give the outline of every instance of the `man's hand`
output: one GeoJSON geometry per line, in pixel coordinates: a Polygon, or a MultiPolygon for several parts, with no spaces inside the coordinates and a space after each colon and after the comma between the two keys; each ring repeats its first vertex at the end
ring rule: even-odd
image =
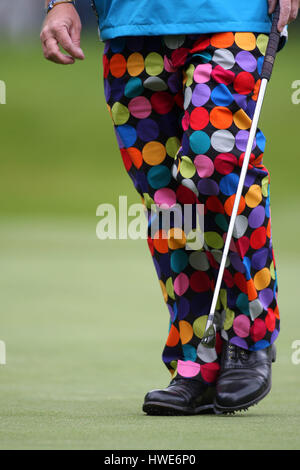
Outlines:
{"type": "MultiPolygon", "coordinates": [[[[279,22],[278,23],[278,32],[282,32],[285,26],[290,23],[294,21],[297,17],[300,3],[300,0],[279,0],[281,9],[279,22]]],[[[268,0],[269,4],[269,14],[273,13],[278,2],[277,0],[268,0]]]]}
{"type": "Polygon", "coordinates": [[[80,46],[81,22],[80,18],[74,6],[66,3],[55,6],[46,17],[42,29],[40,37],[42,43],[43,51],[45,58],[56,63],[66,65],[75,63],[75,59],[84,60],[84,54],[80,46]],[[64,54],[60,51],[59,44],[66,51],[69,55],[64,54]]]}

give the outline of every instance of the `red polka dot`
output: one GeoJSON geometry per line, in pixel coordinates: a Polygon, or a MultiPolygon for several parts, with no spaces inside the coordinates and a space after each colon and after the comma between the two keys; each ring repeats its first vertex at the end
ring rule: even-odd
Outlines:
{"type": "Polygon", "coordinates": [[[235,273],[234,278],[234,282],[236,286],[240,289],[240,291],[246,294],[247,294],[248,290],[247,288],[247,284],[245,276],[241,273],[235,273]]]}
{"type": "MultiPolygon", "coordinates": [[[[244,152],[240,155],[239,160],[239,162],[238,163],[240,167],[242,167],[245,155],[245,152],[244,152]]],[[[255,159],[255,155],[253,154],[251,154],[250,158],[250,162],[248,167],[249,169],[253,168],[252,162],[253,163],[255,159]]]]}
{"type": "Polygon", "coordinates": [[[226,175],[232,172],[234,168],[237,164],[237,159],[234,154],[226,153],[222,153],[224,154],[220,154],[215,158],[214,163],[215,169],[221,174],[226,175]]]}
{"type": "Polygon", "coordinates": [[[206,36],[202,36],[194,43],[194,47],[189,51],[192,53],[194,53],[205,50],[210,44],[210,39],[206,36]]]}
{"type": "Polygon", "coordinates": [[[250,330],[250,335],[254,342],[257,342],[263,339],[265,336],[267,330],[265,322],[262,319],[256,318],[250,330]]]}
{"type": "Polygon", "coordinates": [[[234,80],[235,78],[235,74],[231,71],[223,69],[222,67],[218,65],[213,70],[211,75],[214,81],[218,83],[227,85],[231,84],[234,80]]]}
{"type": "Polygon", "coordinates": [[[109,60],[105,54],[103,57],[103,70],[104,78],[108,78],[107,77],[109,73],[109,66],[110,68],[109,60]]]}
{"type": "Polygon", "coordinates": [[[176,192],[176,197],[179,203],[188,204],[199,203],[195,193],[188,188],[182,185],[180,185],[176,192]]]}
{"type": "Polygon", "coordinates": [[[190,116],[190,125],[192,129],[197,130],[201,130],[205,128],[208,125],[209,121],[209,115],[208,111],[204,108],[202,107],[198,107],[193,110],[190,116]]]}
{"type": "Polygon", "coordinates": [[[222,339],[220,333],[217,332],[216,335],[216,345],[215,347],[217,354],[220,354],[222,351],[223,340],[222,339]]]}
{"type": "Polygon", "coordinates": [[[208,275],[204,272],[200,271],[196,271],[191,275],[190,280],[190,286],[193,291],[198,292],[204,292],[209,290],[210,288],[210,280],[208,275]]]}
{"type": "Polygon", "coordinates": [[[174,100],[178,107],[182,109],[183,111],[184,107],[184,98],[183,93],[177,93],[174,98],[174,100]]]}
{"type": "Polygon", "coordinates": [[[269,308],[268,311],[268,313],[265,319],[265,323],[268,330],[268,331],[273,332],[275,328],[276,321],[276,317],[274,312],[273,310],[269,308]]]}
{"type": "Polygon", "coordinates": [[[225,283],[228,288],[232,288],[234,285],[234,279],[232,275],[231,274],[228,269],[225,269],[223,278],[225,283]]]}
{"type": "Polygon", "coordinates": [[[217,269],[219,268],[219,266],[211,252],[206,252],[206,256],[208,260],[210,267],[217,269]]]}
{"type": "Polygon", "coordinates": [[[222,202],[216,196],[212,196],[207,199],[205,206],[208,210],[215,213],[219,213],[224,214],[224,208],[222,202]]]}
{"type": "Polygon", "coordinates": [[[126,149],[120,149],[120,150],[124,165],[127,171],[129,171],[132,165],[132,161],[126,149]]]}
{"type": "Polygon", "coordinates": [[[255,81],[251,73],[247,72],[240,72],[236,77],[234,81],[234,87],[235,91],[239,94],[246,95],[252,92],[254,88],[255,84],[255,81]]]}
{"type": "Polygon", "coordinates": [[[239,255],[243,258],[246,254],[249,248],[250,242],[248,237],[244,236],[240,238],[235,242],[239,255]]]}
{"type": "Polygon", "coordinates": [[[209,383],[213,383],[217,380],[220,368],[220,365],[217,363],[208,363],[200,366],[200,373],[204,380],[209,383]]]}
{"type": "Polygon", "coordinates": [[[158,114],[166,114],[170,112],[173,107],[174,103],[174,98],[170,93],[161,91],[163,92],[157,92],[153,94],[150,101],[153,108],[158,114]]]}
{"type": "Polygon", "coordinates": [[[188,112],[186,110],[185,113],[182,119],[182,127],[185,132],[188,129],[190,120],[190,116],[188,112]]]}
{"type": "Polygon", "coordinates": [[[250,244],[253,249],[258,249],[262,248],[265,245],[266,241],[266,228],[264,227],[258,227],[251,235],[250,240],[250,244]]]}
{"type": "Polygon", "coordinates": [[[185,48],[179,48],[174,50],[171,56],[171,61],[173,66],[176,68],[180,66],[184,65],[185,62],[188,54],[189,53],[189,49],[185,48]]]}
{"type": "Polygon", "coordinates": [[[172,325],[170,330],[168,338],[166,342],[166,345],[170,347],[173,347],[177,345],[179,341],[180,337],[179,332],[175,326],[173,325],[172,325]]]}
{"type": "Polygon", "coordinates": [[[149,248],[150,251],[152,256],[154,255],[154,248],[153,241],[151,237],[148,237],[147,240],[149,248]]]}

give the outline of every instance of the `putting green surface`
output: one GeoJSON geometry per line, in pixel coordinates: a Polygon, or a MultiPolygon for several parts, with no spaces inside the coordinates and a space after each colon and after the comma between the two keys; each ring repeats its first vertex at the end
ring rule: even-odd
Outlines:
{"type": "Polygon", "coordinates": [[[281,252],[278,259],[283,330],[278,341],[278,360],[273,369],[273,388],[271,394],[257,406],[249,409],[248,413],[230,417],[208,416],[184,417],[149,417],[142,414],[141,407],[144,394],[150,389],[167,385],[170,375],[161,363],[160,356],[168,327],[168,312],[163,302],[150,257],[144,241],[98,241],[95,235],[94,219],[3,219],[1,233],[1,339],[5,340],[7,348],[7,365],[0,369],[0,448],[5,449],[214,449],[299,449],[300,407],[300,366],[292,363],[292,341],[299,339],[298,286],[297,278],[299,258],[295,258],[288,252],[281,252]]]}
{"type": "Polygon", "coordinates": [[[290,28],[291,38],[286,51],[280,54],[264,107],[261,125],[268,142],[264,161],[272,176],[271,191],[274,245],[279,277],[279,297],[282,320],[282,331],[278,340],[278,360],[274,367],[272,393],[249,413],[228,417],[205,416],[187,417],[146,417],[141,410],[144,395],[149,389],[167,386],[170,378],[160,359],[168,328],[168,315],[145,241],[99,241],[96,237],[96,206],[101,203],[116,203],[120,194],[129,194],[129,202],[139,202],[122,165],[99,79],[101,50],[96,35],[83,39],[86,62],[65,68],[42,61],[37,31],[34,43],[0,44],[1,77],[7,84],[7,104],[0,107],[1,149],[0,222],[0,284],[1,288],[0,337],[7,346],[7,365],[0,368],[0,449],[299,449],[300,409],[300,366],[292,363],[292,343],[300,338],[299,305],[298,301],[300,252],[299,245],[299,180],[300,165],[298,140],[300,105],[292,105],[292,81],[299,79],[298,42],[295,26],[290,28]]]}

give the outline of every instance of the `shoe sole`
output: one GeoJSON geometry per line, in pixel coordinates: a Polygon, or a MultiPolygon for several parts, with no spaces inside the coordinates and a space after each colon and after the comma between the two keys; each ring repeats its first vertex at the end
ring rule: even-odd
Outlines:
{"type": "Polygon", "coordinates": [[[247,411],[249,407],[253,406],[257,404],[270,392],[271,388],[271,382],[268,387],[261,395],[257,397],[253,400],[247,403],[234,407],[223,407],[221,406],[215,401],[214,405],[216,414],[234,414],[235,412],[242,411],[247,411]]]}
{"type": "Polygon", "coordinates": [[[149,402],[143,405],[143,411],[149,415],[156,416],[185,416],[201,414],[214,414],[214,404],[204,405],[200,407],[194,409],[184,408],[174,405],[170,405],[157,402],[149,402]]]}

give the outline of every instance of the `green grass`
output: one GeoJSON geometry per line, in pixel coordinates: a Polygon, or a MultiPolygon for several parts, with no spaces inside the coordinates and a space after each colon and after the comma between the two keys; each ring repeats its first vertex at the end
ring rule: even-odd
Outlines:
{"type": "Polygon", "coordinates": [[[96,239],[93,221],[61,218],[52,219],[3,219],[1,234],[1,338],[7,342],[7,365],[0,369],[0,449],[223,449],[295,449],[299,447],[300,405],[299,388],[300,384],[299,367],[291,363],[292,341],[299,338],[298,300],[296,295],[299,256],[295,258],[288,252],[281,251],[278,260],[280,268],[280,296],[283,321],[283,330],[278,341],[278,360],[273,369],[273,390],[266,399],[247,413],[229,417],[206,416],[165,418],[144,416],[141,409],[144,394],[151,388],[167,385],[170,375],[162,364],[160,357],[168,326],[168,316],[145,242],[122,241],[100,241],[96,239]]]}
{"type": "Polygon", "coordinates": [[[299,325],[298,284],[300,253],[298,242],[300,232],[298,182],[300,167],[298,144],[299,107],[291,104],[291,83],[299,78],[298,37],[292,35],[288,48],[280,54],[265,103],[261,126],[268,140],[265,162],[272,174],[273,233],[279,276],[279,297],[282,319],[282,331],[278,340],[279,356],[274,367],[273,391],[260,405],[249,410],[247,414],[234,417],[218,417],[206,416],[173,418],[145,417],[141,410],[143,396],[150,388],[167,385],[169,378],[160,358],[168,327],[168,315],[145,242],[122,241],[100,242],[95,235],[97,205],[102,202],[115,203],[120,195],[129,193],[129,200],[138,202],[130,181],[125,174],[104,100],[100,76],[101,49],[96,36],[84,38],[83,45],[87,58],[85,62],[65,69],[43,61],[38,42],[20,45],[0,43],[0,78],[7,83],[7,106],[0,106],[1,154],[0,216],[1,304],[0,338],[7,344],[7,366],[0,368],[0,449],[9,449],[284,449],[299,449],[299,405],[300,367],[291,363],[292,342],[300,337],[299,325]]]}

